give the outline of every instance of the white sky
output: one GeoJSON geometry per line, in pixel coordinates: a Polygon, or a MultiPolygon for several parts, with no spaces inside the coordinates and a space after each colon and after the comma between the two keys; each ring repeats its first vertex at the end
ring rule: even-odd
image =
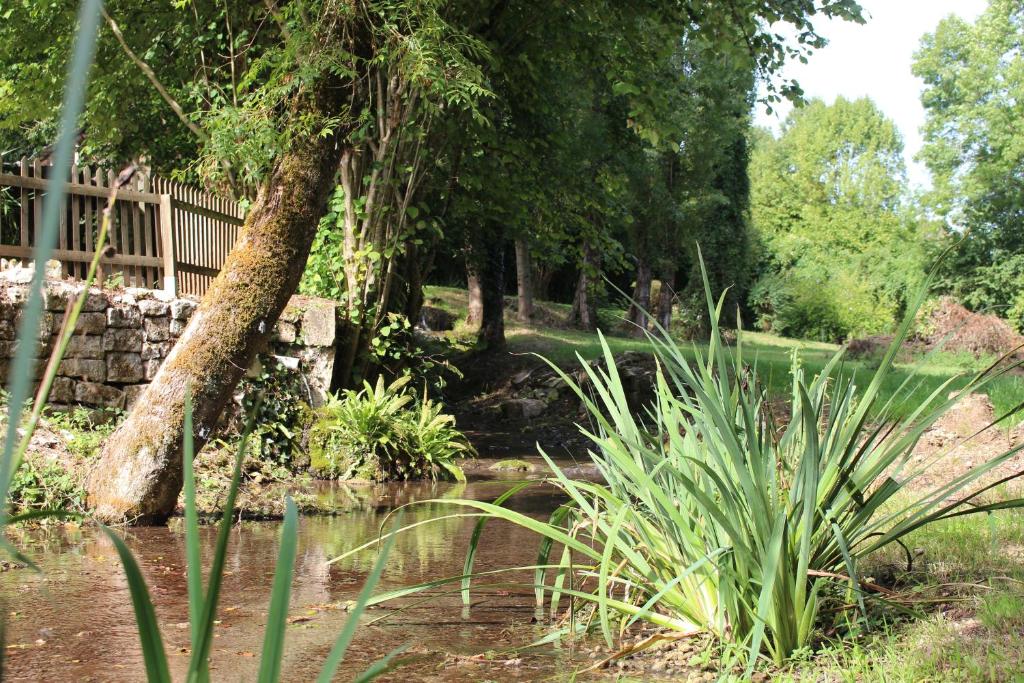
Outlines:
{"type": "MultiPolygon", "coordinates": [[[[913,56],[923,35],[933,31],[941,19],[953,13],[973,22],[987,6],[987,0],[859,0],[868,22],[864,25],[840,21],[816,21],[819,32],[829,40],[829,45],[813,54],[806,65],[792,61],[782,74],[799,82],[807,98],[819,97],[830,103],[840,94],[850,99],[866,95],[871,97],[886,115],[895,121],[904,138],[909,177],[912,185],[925,186],[931,184],[927,169],[913,160],[921,146],[920,128],[924,121],[924,112],[919,100],[923,83],[911,73],[913,56]]],[[[783,102],[770,117],[761,104],[756,108],[755,124],[777,130],[792,107],[783,102]]]]}

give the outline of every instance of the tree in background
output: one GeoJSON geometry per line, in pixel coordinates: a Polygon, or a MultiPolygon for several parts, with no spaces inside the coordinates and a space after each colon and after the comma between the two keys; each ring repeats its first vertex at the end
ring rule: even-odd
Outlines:
{"type": "Polygon", "coordinates": [[[902,141],[895,125],[867,98],[851,101],[840,97],[830,106],[817,99],[791,113],[778,140],[763,130],[752,135],[753,151],[750,168],[752,219],[760,249],[759,276],[749,299],[759,327],[789,336],[833,341],[890,330],[900,315],[904,292],[922,272],[919,224],[908,205],[902,141]]]}
{"type": "Polygon", "coordinates": [[[973,25],[953,15],[941,22],[934,33],[924,36],[913,70],[927,84],[921,99],[926,112],[922,157],[932,174],[934,189],[927,197],[928,207],[944,220],[948,240],[963,241],[945,262],[944,286],[972,309],[991,309],[1024,330],[1024,129],[1020,128],[1024,115],[1024,8],[1015,0],[991,0],[987,9],[973,25]]]}

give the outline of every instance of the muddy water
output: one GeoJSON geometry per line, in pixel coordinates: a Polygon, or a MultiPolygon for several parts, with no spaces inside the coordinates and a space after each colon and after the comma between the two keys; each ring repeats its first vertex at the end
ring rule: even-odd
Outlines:
{"type": "MultiPolygon", "coordinates": [[[[145,679],[128,589],[113,547],[92,528],[26,531],[14,540],[42,567],[42,575],[22,568],[0,574],[0,599],[7,617],[5,681],[132,681],[145,679]]],[[[382,679],[398,681],[560,680],[571,670],[566,650],[549,648],[498,657],[499,663],[477,663],[468,656],[530,642],[544,633],[545,627],[531,623],[535,615],[531,592],[490,589],[474,594],[474,605],[466,612],[457,595],[436,595],[425,603],[406,602],[404,611],[385,608],[367,612],[337,680],[348,680],[391,649],[407,644],[413,661],[382,679]]],[[[474,468],[469,484],[405,484],[358,487],[325,484],[316,490],[338,510],[335,516],[302,517],[299,526],[298,550],[283,668],[284,681],[312,681],[347,617],[340,605],[355,598],[376,556],[371,552],[331,565],[328,560],[374,537],[387,512],[406,502],[451,497],[493,499],[523,474],[495,475],[486,470],[487,458],[474,468]]],[[[255,681],[278,542],[279,522],[242,522],[232,532],[211,662],[214,681],[255,681]]],[[[130,529],[125,534],[150,587],[176,681],[182,679],[187,663],[188,636],[184,544],[181,523],[172,521],[168,527],[130,529]]],[[[460,574],[473,520],[455,519],[420,527],[398,539],[379,589],[384,589],[460,574]]],[[[495,523],[486,533],[476,566],[482,570],[533,563],[538,539],[514,526],[495,523]]],[[[539,517],[548,515],[557,503],[552,491],[536,486],[518,496],[514,508],[539,517]]],[[[403,520],[409,523],[453,512],[442,503],[413,506],[403,520]]],[[[212,554],[216,528],[203,527],[204,561],[212,554]]]]}

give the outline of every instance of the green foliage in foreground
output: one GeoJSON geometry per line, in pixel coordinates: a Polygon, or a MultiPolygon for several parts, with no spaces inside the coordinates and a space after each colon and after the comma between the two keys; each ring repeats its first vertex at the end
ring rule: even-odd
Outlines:
{"type": "MultiPolygon", "coordinates": [[[[502,506],[502,502],[448,501],[489,519],[502,519],[536,532],[542,541],[533,583],[539,603],[555,613],[568,597],[571,611],[590,610],[610,646],[615,634],[640,619],[677,631],[708,631],[753,666],[762,654],[779,663],[809,646],[825,618],[844,620],[853,608],[866,613],[867,588],[860,580],[860,564],[868,555],[935,521],[1024,505],[1024,498],[986,505],[967,502],[996,485],[976,486],[977,481],[1020,449],[1007,452],[946,483],[915,489],[930,463],[910,464],[908,457],[923,432],[969,392],[977,390],[1007,370],[982,373],[950,396],[951,380],[941,384],[905,418],[891,418],[894,398],[884,399],[881,391],[926,292],[922,287],[903,322],[897,339],[863,389],[843,367],[841,351],[814,377],[794,366],[791,390],[792,416],[778,426],[757,372],[744,364],[742,346],[729,352],[714,321],[709,349],[692,361],[664,330],[650,339],[661,368],[655,399],[646,416],[632,413],[607,344],[603,342],[608,371],[584,365],[589,381],[587,391],[562,374],[586,405],[595,428],[587,432],[595,447],[591,455],[606,483],[571,481],[549,458],[553,484],[570,498],[546,523],[502,506]]],[[[477,536],[462,581],[467,599],[477,536]]],[[[708,304],[715,322],[722,304],[715,308],[708,289],[708,304]]]]}
{"type": "Polygon", "coordinates": [[[373,386],[366,382],[361,391],[347,390],[332,398],[319,410],[309,438],[311,468],[320,475],[343,479],[362,479],[380,481],[414,479],[426,476],[464,481],[465,477],[456,460],[474,453],[466,438],[455,426],[455,418],[443,412],[443,406],[424,396],[418,403],[415,396],[405,389],[411,379],[406,375],[386,386],[381,376],[373,386]]]}

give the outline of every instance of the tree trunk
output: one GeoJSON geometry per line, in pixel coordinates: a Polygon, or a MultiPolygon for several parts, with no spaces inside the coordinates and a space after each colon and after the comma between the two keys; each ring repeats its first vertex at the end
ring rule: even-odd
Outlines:
{"type": "Polygon", "coordinates": [[[674,294],[675,268],[667,268],[661,272],[661,283],[657,306],[656,317],[658,324],[666,330],[670,327],[674,294]]]}
{"type": "Polygon", "coordinates": [[[642,337],[647,328],[651,301],[651,287],[653,275],[651,266],[645,258],[638,258],[635,277],[635,284],[632,295],[632,300],[627,313],[625,325],[627,332],[633,336],[642,337]]]}
{"type": "Polygon", "coordinates": [[[554,273],[554,268],[535,265],[532,274],[533,296],[535,300],[550,300],[549,294],[550,286],[554,273]]]}
{"type": "Polygon", "coordinates": [[[505,250],[501,240],[497,239],[484,247],[485,262],[479,272],[479,285],[481,292],[482,313],[480,329],[478,333],[478,345],[490,351],[502,349],[506,343],[504,331],[504,270],[505,250]]]}
{"type": "Polygon", "coordinates": [[[472,266],[468,268],[467,278],[468,296],[468,303],[466,323],[471,327],[477,327],[481,325],[483,320],[483,291],[479,272],[479,267],[472,266]]]}
{"type": "Polygon", "coordinates": [[[520,322],[529,322],[533,316],[533,294],[532,271],[532,261],[529,246],[524,239],[516,239],[515,244],[517,275],[517,317],[520,322]]]}
{"type": "Polygon", "coordinates": [[[569,319],[570,324],[580,329],[594,331],[597,327],[596,274],[600,272],[600,262],[596,254],[589,244],[584,244],[583,259],[581,266],[569,319]]]}
{"type": "MultiPolygon", "coordinates": [[[[320,137],[316,126],[312,134],[294,137],[288,150],[276,161],[222,269],[152,383],[148,385],[125,422],[108,439],[88,481],[89,503],[101,521],[163,522],[173,511],[181,488],[184,402],[187,390],[192,394],[196,452],[204,445],[241,376],[270,337],[275,322],[298,284],[334,179],[345,133],[340,126],[333,135],[320,137]]],[[[342,82],[326,75],[294,98],[289,116],[327,117],[341,110],[342,82]]]]}

